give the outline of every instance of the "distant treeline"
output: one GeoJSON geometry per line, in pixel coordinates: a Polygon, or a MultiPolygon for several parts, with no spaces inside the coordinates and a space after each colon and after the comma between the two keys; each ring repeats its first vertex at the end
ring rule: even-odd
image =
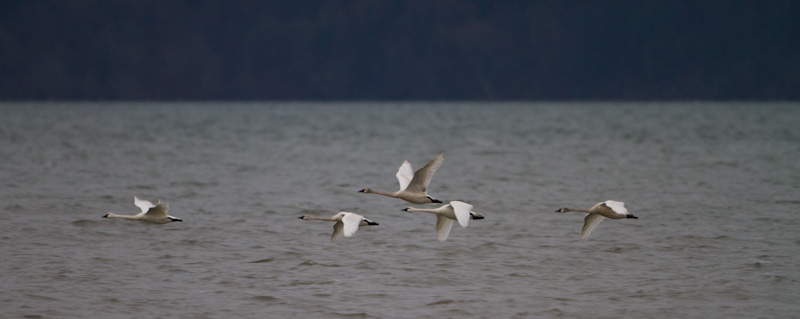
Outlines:
{"type": "Polygon", "coordinates": [[[471,0],[228,1],[155,0],[3,1],[0,5],[0,100],[50,99],[245,100],[386,100],[496,99],[513,100],[544,99],[594,100],[599,99],[799,99],[800,89],[800,1],[485,1],[471,0]]]}

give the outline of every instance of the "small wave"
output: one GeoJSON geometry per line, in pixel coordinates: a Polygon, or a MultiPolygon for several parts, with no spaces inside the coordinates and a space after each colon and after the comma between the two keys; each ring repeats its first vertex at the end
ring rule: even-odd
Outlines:
{"type": "Polygon", "coordinates": [[[188,239],[184,239],[179,242],[181,245],[194,246],[201,246],[213,243],[210,241],[204,240],[188,239]]]}
{"type": "Polygon", "coordinates": [[[287,285],[291,287],[296,286],[321,285],[329,285],[336,284],[336,281],[331,280],[323,281],[302,281],[296,280],[291,283],[287,285]]]}
{"type": "Polygon", "coordinates": [[[271,257],[272,258],[267,258],[254,261],[249,262],[251,263],[266,263],[274,261],[276,259],[271,257]]]}
{"type": "Polygon", "coordinates": [[[34,300],[43,301],[58,301],[58,299],[50,297],[37,294],[31,294],[30,293],[26,294],[26,296],[34,300]]]}
{"type": "Polygon", "coordinates": [[[445,305],[454,303],[457,301],[446,299],[444,300],[442,300],[426,304],[426,306],[445,305]]]}
{"type": "Polygon", "coordinates": [[[333,313],[334,315],[342,317],[351,318],[376,318],[373,316],[363,312],[361,313],[333,313]]]}
{"type": "Polygon", "coordinates": [[[175,187],[179,186],[188,187],[198,187],[213,186],[217,186],[220,184],[217,182],[209,182],[193,181],[189,180],[191,181],[180,181],[172,182],[171,181],[170,186],[175,187]]]}
{"type": "Polygon", "coordinates": [[[267,302],[276,302],[281,300],[281,299],[274,297],[266,295],[262,295],[260,296],[256,296],[252,298],[258,301],[267,302]]]}
{"type": "Polygon", "coordinates": [[[775,203],[778,204],[783,204],[796,205],[800,205],[800,200],[776,200],[775,203]]]}
{"type": "Polygon", "coordinates": [[[342,267],[342,265],[338,264],[321,264],[316,262],[312,260],[307,260],[309,261],[305,261],[297,265],[297,267],[308,266],[312,266],[331,267],[342,267]]]}
{"type": "Polygon", "coordinates": [[[738,161],[728,161],[720,160],[709,164],[707,165],[712,167],[715,166],[719,166],[731,168],[735,168],[740,166],[738,161]]]}
{"type": "Polygon", "coordinates": [[[621,253],[623,250],[623,248],[619,247],[614,247],[612,248],[611,248],[604,250],[605,252],[616,253],[621,253]]]}
{"type": "Polygon", "coordinates": [[[13,204],[15,205],[9,205],[4,207],[3,209],[9,212],[21,212],[24,210],[24,206],[17,204],[13,204]]]}
{"type": "Polygon", "coordinates": [[[314,261],[310,260],[306,261],[305,261],[297,265],[298,266],[314,266],[318,264],[314,261]]]}

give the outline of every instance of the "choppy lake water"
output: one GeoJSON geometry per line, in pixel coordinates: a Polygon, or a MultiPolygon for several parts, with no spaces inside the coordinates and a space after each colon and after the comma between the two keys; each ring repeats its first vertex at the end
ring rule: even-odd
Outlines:
{"type": "Polygon", "coordinates": [[[1,318],[717,318],[796,318],[800,312],[800,105],[793,103],[746,103],[10,103],[0,104],[0,298],[1,318]],[[449,156],[430,184],[429,193],[438,199],[467,201],[487,219],[472,221],[467,229],[455,225],[447,242],[436,241],[433,215],[403,213],[410,204],[398,199],[356,192],[363,187],[393,191],[399,186],[394,175],[405,158],[417,169],[444,150],[449,156]],[[604,221],[586,242],[579,239],[584,213],[556,214],[560,207],[586,208],[606,199],[622,200],[639,219],[604,221]],[[135,214],[134,195],[151,200],[164,199],[184,222],[163,225],[99,218],[108,212],[135,214]],[[330,216],[342,210],[356,212],[380,223],[380,227],[362,227],[353,238],[330,243],[331,223],[296,219],[303,214],[330,216]]]}

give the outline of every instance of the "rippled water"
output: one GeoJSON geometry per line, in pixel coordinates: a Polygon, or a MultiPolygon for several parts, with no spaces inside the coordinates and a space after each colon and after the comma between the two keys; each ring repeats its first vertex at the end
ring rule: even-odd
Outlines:
{"type": "Polygon", "coordinates": [[[800,104],[760,103],[242,103],[130,103],[0,103],[0,283],[2,318],[264,318],[268,317],[343,318],[791,318],[800,314],[800,213],[800,104]],[[467,201],[488,218],[471,222],[469,228],[454,227],[447,242],[437,242],[433,215],[405,213],[403,200],[356,192],[365,187],[393,192],[398,187],[394,174],[406,158],[418,169],[442,150],[449,154],[428,192],[438,199],[467,201]],[[622,200],[639,219],[604,221],[586,242],[578,240],[584,214],[554,214],[560,207],[586,208],[605,199],[622,200]],[[163,225],[99,218],[107,212],[136,213],[133,195],[152,200],[163,198],[184,222],[163,225]],[[330,243],[331,223],[296,219],[303,214],[330,216],[341,210],[357,212],[380,223],[377,227],[362,227],[352,239],[330,243]]]}

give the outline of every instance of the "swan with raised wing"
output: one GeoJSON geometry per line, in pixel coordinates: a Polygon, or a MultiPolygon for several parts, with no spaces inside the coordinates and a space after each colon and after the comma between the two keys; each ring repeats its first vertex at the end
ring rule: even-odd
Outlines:
{"type": "Polygon", "coordinates": [[[483,214],[472,212],[473,205],[459,201],[451,201],[450,203],[436,208],[420,208],[410,207],[403,209],[403,211],[412,212],[423,212],[432,213],[437,216],[436,228],[437,236],[439,241],[446,241],[455,220],[463,227],[467,227],[470,219],[483,219],[485,218],[483,214]]]}
{"type": "Polygon", "coordinates": [[[442,201],[435,199],[427,194],[427,189],[436,170],[441,167],[447,155],[443,152],[422,168],[414,172],[409,160],[405,160],[400,167],[396,175],[400,185],[400,189],[395,192],[388,192],[378,191],[367,188],[358,191],[364,193],[370,193],[399,198],[415,204],[438,203],[442,203],[442,201]]]}
{"type": "Polygon", "coordinates": [[[168,203],[159,200],[155,205],[149,201],[140,199],[135,196],[134,199],[134,204],[142,210],[139,214],[133,215],[122,215],[113,213],[109,213],[101,217],[104,218],[115,218],[131,220],[135,220],[158,224],[163,224],[173,222],[182,222],[182,219],[172,216],[167,214],[169,207],[168,203]]]}
{"type": "Polygon", "coordinates": [[[309,220],[313,220],[332,221],[336,222],[333,227],[334,230],[331,236],[331,241],[334,242],[342,238],[351,238],[356,232],[360,226],[372,226],[379,225],[378,223],[370,220],[361,215],[349,212],[341,212],[331,217],[320,217],[305,215],[298,217],[298,219],[309,220]]]}

